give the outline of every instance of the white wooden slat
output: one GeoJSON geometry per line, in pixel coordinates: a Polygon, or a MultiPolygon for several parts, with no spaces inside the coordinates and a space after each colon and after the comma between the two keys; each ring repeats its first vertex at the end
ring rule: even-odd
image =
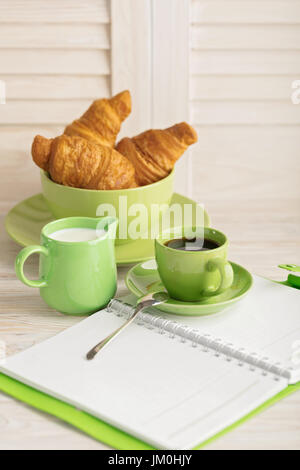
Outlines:
{"type": "Polygon", "coordinates": [[[1,75],[2,80],[6,82],[7,99],[67,99],[94,99],[98,97],[108,97],[110,94],[110,76],[104,76],[58,75],[38,75],[34,76],[30,75],[1,75]]]}
{"type": "Polygon", "coordinates": [[[49,1],[33,0],[1,0],[0,5],[0,23],[7,23],[16,22],[58,23],[75,22],[82,23],[86,22],[97,23],[109,23],[110,19],[109,8],[109,0],[90,0],[86,1],[78,0],[53,0],[49,1]]]}
{"type": "Polygon", "coordinates": [[[291,125],[300,124],[300,111],[298,106],[291,103],[281,102],[253,102],[255,101],[243,102],[200,101],[191,105],[191,116],[192,122],[196,125],[230,125],[234,124],[241,125],[291,125]]]}
{"type": "MultiPolygon", "coordinates": [[[[260,49],[264,50],[269,49],[278,49],[287,50],[300,49],[300,24],[298,25],[245,25],[225,25],[193,26],[191,29],[191,36],[192,48],[197,49],[217,49],[221,50],[228,49],[248,49],[253,50],[260,49]]],[[[299,11],[299,20],[300,18],[300,9],[299,11]]]]}
{"type": "MultiPolygon", "coordinates": [[[[233,125],[226,127],[212,126],[202,127],[200,126],[196,127],[200,137],[196,152],[198,155],[199,160],[207,155],[209,161],[214,155],[215,163],[224,159],[224,165],[226,165],[226,158],[229,154],[233,157],[231,160],[232,164],[242,159],[245,161],[256,159],[256,155],[258,161],[265,157],[269,160],[274,158],[274,162],[280,158],[284,158],[285,155],[294,155],[288,163],[292,166],[294,156],[297,156],[297,161],[299,161],[300,134],[298,125],[278,127],[279,126],[246,126],[242,127],[233,125]]],[[[269,167],[264,165],[266,169],[269,167]]]]}
{"type": "Polygon", "coordinates": [[[156,127],[165,127],[179,121],[188,120],[188,76],[187,72],[189,65],[187,50],[189,43],[189,29],[188,25],[189,11],[189,0],[153,0],[153,125],[156,127]]]}
{"type": "Polygon", "coordinates": [[[5,74],[28,74],[78,74],[87,75],[89,74],[102,75],[110,73],[110,56],[108,51],[96,50],[53,50],[49,49],[43,53],[38,50],[11,50],[7,49],[0,51],[0,75],[5,74]]]}
{"type": "Polygon", "coordinates": [[[91,103],[91,100],[72,100],[42,101],[44,100],[34,101],[29,100],[27,101],[9,101],[4,105],[0,105],[0,124],[4,125],[15,124],[34,124],[38,125],[49,124],[66,124],[81,116],[91,103]]]}
{"type": "Polygon", "coordinates": [[[129,89],[132,96],[132,113],[122,126],[120,137],[134,135],[150,127],[151,127],[151,98],[152,94],[151,83],[151,13],[149,0],[111,0],[111,15],[112,19],[111,30],[111,53],[112,69],[111,81],[112,95],[125,89],[129,89]]]}
{"type": "MultiPolygon", "coordinates": [[[[152,23],[152,55],[153,59],[152,64],[153,89],[152,100],[152,126],[156,128],[164,128],[179,122],[188,121],[189,117],[188,95],[189,85],[189,53],[189,0],[153,0],[152,23]]],[[[189,180],[191,176],[190,159],[190,152],[189,151],[176,163],[175,179],[175,187],[178,192],[191,196],[189,180]]]]}
{"type": "MultiPolygon", "coordinates": [[[[30,149],[34,136],[38,134],[42,135],[48,138],[52,138],[61,134],[63,130],[62,126],[51,125],[47,126],[46,125],[20,126],[12,125],[14,126],[2,126],[1,131],[1,137],[2,141],[1,150],[6,154],[12,155],[16,150],[16,134],[18,137],[18,151],[22,156],[26,152],[30,151],[30,149]]],[[[17,164],[16,166],[12,165],[12,160],[8,159],[2,159],[0,166],[6,170],[10,169],[11,172],[15,171],[17,166],[23,162],[21,162],[17,157],[17,164]]]]}
{"type": "Polygon", "coordinates": [[[191,66],[190,70],[192,74],[198,75],[209,74],[235,74],[239,75],[250,74],[266,75],[281,74],[300,74],[300,52],[294,51],[214,51],[191,51],[191,66]]]}
{"type": "Polygon", "coordinates": [[[206,76],[197,75],[191,77],[190,84],[190,100],[231,100],[272,100],[290,99],[292,91],[291,85],[295,78],[295,75],[287,76],[216,76],[212,75],[206,76]]]}
{"type": "Polygon", "coordinates": [[[6,103],[6,83],[2,80],[0,80],[0,105],[2,105],[6,103]]]}
{"type": "MultiPolygon", "coordinates": [[[[245,201],[245,219],[249,210],[249,200],[261,199],[262,205],[258,205],[257,217],[265,223],[270,214],[266,210],[266,200],[269,200],[272,207],[277,206],[273,199],[279,196],[281,200],[291,198],[295,199],[295,206],[294,217],[297,212],[299,193],[299,181],[300,161],[299,157],[300,139],[300,126],[283,127],[261,126],[232,126],[226,127],[209,126],[205,127],[198,127],[199,141],[193,153],[194,191],[201,185],[201,201],[206,202],[208,211],[210,202],[214,200],[231,201],[245,201]]],[[[234,206],[228,214],[232,224],[236,215],[234,206]]],[[[287,214],[282,214],[286,223],[291,222],[287,214]]]]}
{"type": "Polygon", "coordinates": [[[1,24],[0,29],[0,42],[1,48],[17,48],[21,49],[28,48],[86,48],[108,49],[110,46],[110,30],[109,25],[105,24],[41,24],[20,24],[1,24]]]}
{"type": "Polygon", "coordinates": [[[234,0],[236,1],[228,0],[211,1],[203,0],[191,0],[191,21],[194,23],[220,23],[257,24],[261,23],[286,24],[300,23],[300,4],[298,1],[290,0],[279,1],[275,0],[272,1],[268,0],[234,0]]]}

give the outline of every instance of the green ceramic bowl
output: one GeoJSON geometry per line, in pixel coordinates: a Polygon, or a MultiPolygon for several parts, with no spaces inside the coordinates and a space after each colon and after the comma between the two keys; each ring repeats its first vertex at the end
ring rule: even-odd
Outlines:
{"type": "Polygon", "coordinates": [[[140,237],[145,238],[150,237],[151,231],[151,225],[155,222],[155,217],[151,216],[151,207],[154,203],[159,206],[159,210],[157,214],[157,220],[170,202],[172,197],[173,191],[174,169],[167,177],[153,184],[135,188],[120,190],[91,190],[75,188],[58,184],[52,181],[49,177],[48,173],[41,171],[41,181],[43,194],[49,209],[56,218],[62,218],[76,216],[94,217],[107,215],[119,218],[119,226],[116,239],[116,245],[127,243],[136,239],[131,230],[135,222],[140,225],[141,229],[140,237]],[[143,205],[143,209],[141,212],[138,206],[133,206],[137,204],[143,205]],[[137,208],[138,212],[134,212],[137,208]]]}

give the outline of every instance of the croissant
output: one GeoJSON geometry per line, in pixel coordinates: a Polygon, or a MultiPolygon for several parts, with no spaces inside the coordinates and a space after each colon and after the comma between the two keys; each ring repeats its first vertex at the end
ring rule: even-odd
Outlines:
{"type": "Polygon", "coordinates": [[[129,91],[124,91],[109,99],[101,99],[94,101],[87,111],[79,118],[65,128],[64,134],[71,136],[79,136],[95,143],[112,147],[114,147],[117,136],[120,130],[121,124],[131,112],[131,96],[129,91]]]}
{"type": "Polygon", "coordinates": [[[131,161],[135,169],[136,181],[138,185],[145,185],[153,183],[167,176],[173,168],[175,163],[189,146],[197,141],[197,133],[191,126],[184,122],[182,122],[164,130],[149,130],[138,135],[132,138],[123,138],[116,147],[117,150],[131,161]]]}
{"type": "Polygon", "coordinates": [[[72,136],[62,135],[54,139],[48,139],[39,135],[35,137],[32,146],[32,156],[35,163],[41,168],[49,173],[53,181],[65,185],[79,188],[105,190],[112,189],[123,189],[132,187],[136,187],[135,176],[135,171],[131,162],[114,149],[107,146],[96,144],[77,136],[72,136]]]}

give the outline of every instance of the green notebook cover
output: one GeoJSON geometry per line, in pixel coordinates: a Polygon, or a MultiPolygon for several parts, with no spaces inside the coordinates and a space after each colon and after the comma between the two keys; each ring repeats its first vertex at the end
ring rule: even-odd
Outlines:
{"type": "MultiPolygon", "coordinates": [[[[37,390],[0,373],[0,390],[5,393],[37,409],[52,415],[64,421],[77,428],[94,438],[118,450],[154,450],[153,447],[122,431],[62,401],[56,399],[51,396],[37,390]]],[[[291,385],[256,409],[241,419],[206,441],[199,444],[195,449],[200,449],[209,443],[228,432],[273,404],[297,390],[300,390],[300,381],[296,385],[291,385]]]]}

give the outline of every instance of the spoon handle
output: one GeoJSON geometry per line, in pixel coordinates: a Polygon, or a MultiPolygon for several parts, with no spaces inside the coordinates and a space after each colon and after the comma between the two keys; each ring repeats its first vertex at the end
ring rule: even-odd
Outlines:
{"type": "Polygon", "coordinates": [[[92,360],[98,352],[102,349],[114,338],[126,327],[133,321],[138,314],[144,307],[145,306],[141,303],[136,306],[136,307],[134,312],[130,318],[122,325],[120,327],[110,334],[95,346],[85,355],[88,360],[92,360]]]}

